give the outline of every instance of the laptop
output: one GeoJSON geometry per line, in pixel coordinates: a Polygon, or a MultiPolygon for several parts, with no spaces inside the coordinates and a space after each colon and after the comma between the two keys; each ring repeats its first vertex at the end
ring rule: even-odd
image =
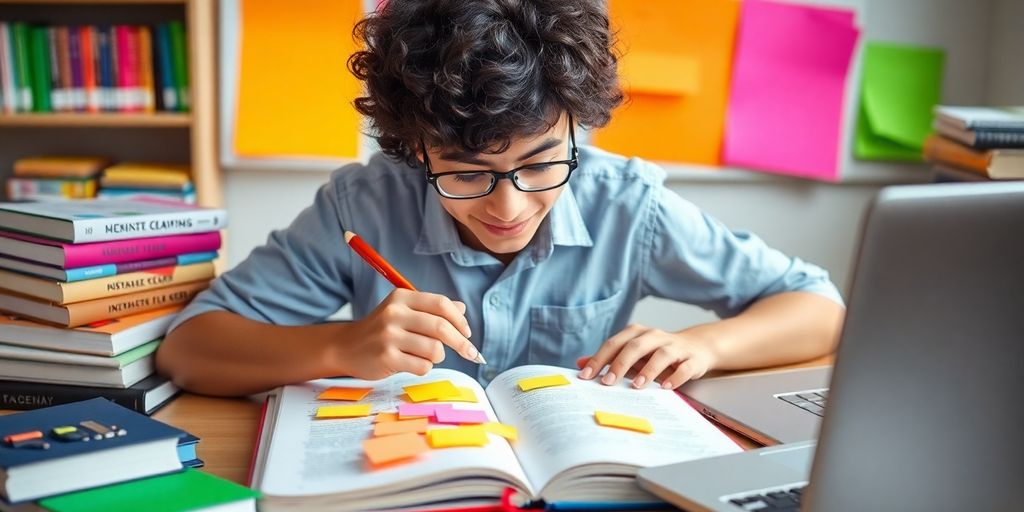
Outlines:
{"type": "Polygon", "coordinates": [[[639,485],[673,504],[689,510],[864,510],[1009,510],[1021,508],[1021,464],[1024,459],[1024,400],[1020,399],[1024,384],[1024,182],[904,186],[884,188],[873,202],[865,220],[845,325],[827,393],[827,403],[817,444],[813,441],[769,447],[737,454],[639,470],[639,485]]]}

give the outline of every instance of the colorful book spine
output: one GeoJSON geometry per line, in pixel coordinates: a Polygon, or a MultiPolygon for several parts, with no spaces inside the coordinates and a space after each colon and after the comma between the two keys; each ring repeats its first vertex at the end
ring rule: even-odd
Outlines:
{"type": "Polygon", "coordinates": [[[214,268],[212,263],[199,264],[171,267],[165,267],[121,274],[103,278],[68,283],[27,276],[14,272],[0,271],[0,287],[57,304],[71,304],[147,291],[177,285],[199,281],[208,281],[214,277],[214,268]]]}
{"type": "Polygon", "coordinates": [[[113,82],[111,61],[110,26],[100,26],[96,28],[96,43],[97,48],[99,85],[98,87],[100,110],[107,111],[113,110],[112,90],[113,82]]]}
{"type": "Polygon", "coordinates": [[[177,96],[179,100],[178,111],[186,111],[190,110],[190,97],[189,86],[190,82],[187,61],[187,47],[185,39],[183,22],[178,21],[171,21],[169,24],[174,80],[177,96]]]}
{"type": "Polygon", "coordinates": [[[64,253],[64,268],[75,268],[108,264],[123,263],[175,256],[183,254],[216,251],[221,245],[221,234],[217,231],[171,236],[163,236],[80,244],[71,244],[52,241],[16,233],[0,232],[0,236],[43,245],[60,246],[64,253]]]}
{"type": "Polygon", "coordinates": [[[59,53],[59,39],[56,27],[48,27],[46,30],[49,51],[50,79],[50,92],[51,100],[50,102],[52,111],[60,112],[64,110],[64,91],[62,87],[60,62],[59,53]]]}
{"type": "Polygon", "coordinates": [[[85,199],[95,197],[97,189],[96,179],[56,179],[22,178],[13,177],[7,179],[7,198],[14,201],[25,200],[70,199],[85,199]]]}
{"type": "Polygon", "coordinates": [[[132,272],[137,272],[162,267],[178,265],[189,265],[213,261],[218,256],[216,251],[186,254],[170,257],[142,261],[100,265],[70,269],[66,270],[67,282],[74,282],[111,276],[132,272]]]}
{"type": "Polygon", "coordinates": [[[98,397],[104,398],[124,407],[143,414],[151,414],[178,392],[178,388],[160,377],[152,376],[128,388],[113,388],[89,386],[80,386],[0,380],[0,408],[12,410],[31,410],[86,400],[98,397]],[[147,394],[159,387],[167,388],[162,393],[166,398],[147,410],[147,394]]]}
{"type": "Polygon", "coordinates": [[[138,54],[140,85],[140,90],[142,110],[146,112],[155,112],[154,69],[152,55],[152,35],[149,26],[139,26],[137,29],[139,43],[138,48],[138,54]]]}
{"type": "Polygon", "coordinates": [[[179,103],[174,78],[171,50],[171,45],[169,28],[168,24],[164,23],[156,25],[156,45],[157,66],[159,70],[160,88],[158,92],[161,96],[164,108],[169,111],[177,111],[179,103]]]}
{"type": "Polygon", "coordinates": [[[37,112],[52,112],[52,103],[51,78],[50,74],[51,70],[49,58],[50,52],[48,35],[46,27],[32,26],[30,30],[30,50],[32,66],[33,110],[37,112]]]}
{"type": "Polygon", "coordinates": [[[33,97],[31,85],[31,76],[28,26],[24,23],[18,22],[10,25],[11,30],[13,54],[17,77],[17,91],[19,103],[19,110],[26,112],[33,111],[33,97]]]}
{"type": "Polygon", "coordinates": [[[73,111],[75,107],[75,101],[72,74],[72,66],[70,57],[69,36],[69,27],[65,26],[60,26],[56,28],[58,51],[58,58],[60,73],[61,87],[63,91],[63,100],[62,111],[73,111]]]}
{"type": "Polygon", "coordinates": [[[11,44],[10,27],[9,23],[0,21],[0,90],[2,90],[2,98],[3,102],[2,107],[3,112],[9,114],[13,113],[17,110],[18,104],[16,91],[15,68],[12,57],[13,49],[11,44]]]}
{"type": "Polygon", "coordinates": [[[68,27],[67,37],[68,41],[68,50],[69,66],[71,78],[71,110],[76,111],[85,111],[86,101],[82,61],[82,53],[80,32],[82,27],[73,25],[68,27]]]}
{"type": "Polygon", "coordinates": [[[81,52],[81,61],[80,65],[82,70],[85,110],[94,113],[99,111],[99,107],[97,87],[94,34],[94,30],[92,26],[82,26],[79,31],[81,52]]]}

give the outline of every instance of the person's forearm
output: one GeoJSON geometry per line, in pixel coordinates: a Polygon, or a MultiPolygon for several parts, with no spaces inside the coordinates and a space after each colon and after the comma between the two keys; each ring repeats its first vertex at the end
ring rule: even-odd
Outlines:
{"type": "Polygon", "coordinates": [[[279,326],[254,321],[233,313],[217,311],[202,314],[190,319],[170,333],[161,345],[156,357],[157,368],[160,374],[170,377],[179,387],[197,393],[222,396],[239,396],[268,390],[281,385],[300,382],[334,375],[342,371],[334,362],[340,359],[333,353],[338,347],[336,341],[344,336],[346,324],[335,323],[300,326],[279,326]]]}
{"type": "Polygon", "coordinates": [[[834,351],[839,335],[846,308],[822,296],[808,292],[786,292],[759,300],[741,314],[729,319],[691,327],[680,332],[705,341],[710,345],[715,356],[714,369],[740,369],[770,366],[790,363],[818,357],[834,351]]]}

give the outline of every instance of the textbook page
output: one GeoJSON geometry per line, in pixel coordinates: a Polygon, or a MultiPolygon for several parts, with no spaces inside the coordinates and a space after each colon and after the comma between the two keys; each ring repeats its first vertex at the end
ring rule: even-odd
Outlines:
{"type": "MultiPolygon", "coordinates": [[[[363,441],[372,436],[374,413],[394,412],[402,401],[403,386],[448,379],[457,386],[474,389],[480,403],[459,405],[486,411],[492,421],[498,421],[482,389],[474,379],[453,370],[435,369],[424,377],[402,373],[377,382],[353,379],[323,379],[299,385],[286,386],[280,391],[278,410],[259,488],[271,502],[278,498],[345,493],[345,503],[358,510],[358,499],[366,499],[379,508],[391,500],[448,499],[450,494],[500,497],[503,487],[511,486],[530,491],[526,477],[506,440],[493,434],[486,447],[438,449],[408,462],[375,468],[364,458],[363,441]],[[359,403],[372,403],[371,417],[335,420],[314,418],[318,406],[335,405],[343,402],[316,400],[316,395],[331,386],[369,387],[374,390],[359,403]],[[444,481],[448,485],[432,485],[444,481]]],[[[408,506],[395,502],[393,506],[408,506]]]]}
{"type": "Polygon", "coordinates": [[[624,379],[617,386],[606,386],[594,380],[579,380],[577,370],[547,366],[532,365],[515,368],[502,373],[488,387],[486,392],[498,416],[518,429],[520,438],[514,449],[530,481],[539,489],[538,496],[549,501],[580,501],[581,496],[590,501],[659,501],[635,485],[635,469],[737,452],[742,450],[673,391],[652,386],[639,390],[631,388],[629,381],[624,379]],[[593,416],[597,410],[647,418],[655,431],[648,434],[597,425],[593,416]],[[569,379],[570,385],[544,388],[524,392],[516,385],[520,379],[561,373],[569,379]],[[586,465],[601,465],[586,470],[586,465]]]}

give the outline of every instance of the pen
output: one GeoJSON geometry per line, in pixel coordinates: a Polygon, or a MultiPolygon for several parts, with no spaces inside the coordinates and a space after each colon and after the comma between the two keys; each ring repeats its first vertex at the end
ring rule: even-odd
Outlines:
{"type": "MultiPolygon", "coordinates": [[[[345,231],[344,236],[346,243],[362,258],[373,268],[396,287],[416,291],[416,288],[377,252],[357,235],[350,231],[345,231]]],[[[482,354],[478,351],[476,359],[472,361],[479,364],[487,364],[482,354]]]]}

